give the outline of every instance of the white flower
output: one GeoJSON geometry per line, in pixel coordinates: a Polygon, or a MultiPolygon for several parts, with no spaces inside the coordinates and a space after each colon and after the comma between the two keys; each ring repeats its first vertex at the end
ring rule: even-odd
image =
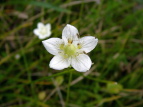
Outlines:
{"type": "Polygon", "coordinates": [[[16,54],[15,57],[15,59],[18,59],[16,60],[20,59],[21,56],[18,54],[16,54]]]}
{"type": "Polygon", "coordinates": [[[41,39],[45,39],[45,38],[50,36],[51,34],[51,24],[47,23],[49,24],[44,25],[44,24],[40,22],[37,24],[37,28],[35,30],[34,28],[34,32],[33,30],[34,34],[38,36],[40,40],[41,39]]]}
{"type": "Polygon", "coordinates": [[[85,72],[91,68],[91,64],[92,64],[90,57],[85,53],[87,53],[94,49],[98,42],[98,39],[94,39],[96,38],[91,36],[86,36],[82,38],[78,38],[78,31],[74,26],[67,24],[65,28],[63,30],[62,35],[62,39],[58,38],[51,38],[47,40],[42,41],[43,44],[47,51],[52,54],[55,55],[50,62],[50,68],[56,69],[57,70],[61,70],[70,66],[71,66],[76,70],[80,72],[85,72]]]}

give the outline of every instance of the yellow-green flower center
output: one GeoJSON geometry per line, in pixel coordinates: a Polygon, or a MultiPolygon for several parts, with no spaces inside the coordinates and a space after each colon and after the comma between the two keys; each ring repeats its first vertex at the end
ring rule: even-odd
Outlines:
{"type": "Polygon", "coordinates": [[[40,32],[43,36],[44,35],[48,32],[47,31],[46,27],[41,27],[40,32]]]}
{"type": "Polygon", "coordinates": [[[68,56],[68,57],[72,56],[76,54],[77,48],[75,45],[68,43],[70,44],[65,45],[65,46],[62,44],[61,43],[60,49],[63,50],[64,54],[68,56]]]}

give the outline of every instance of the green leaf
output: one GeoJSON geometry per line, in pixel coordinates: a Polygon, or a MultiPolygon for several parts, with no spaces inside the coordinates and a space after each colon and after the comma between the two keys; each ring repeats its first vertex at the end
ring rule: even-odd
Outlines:
{"type": "Polygon", "coordinates": [[[70,11],[66,9],[56,6],[46,2],[35,1],[27,0],[29,1],[25,0],[11,0],[13,1],[9,1],[5,3],[2,4],[7,5],[7,4],[16,5],[20,4],[25,5],[29,5],[38,6],[43,8],[47,8],[55,10],[59,12],[63,12],[70,13],[70,11]]]}

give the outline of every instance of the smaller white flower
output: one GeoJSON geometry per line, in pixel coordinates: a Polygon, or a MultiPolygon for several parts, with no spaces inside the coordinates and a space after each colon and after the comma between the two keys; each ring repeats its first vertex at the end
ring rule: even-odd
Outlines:
{"type": "Polygon", "coordinates": [[[34,32],[33,30],[34,34],[38,36],[40,40],[41,39],[45,39],[45,38],[50,36],[51,34],[51,24],[47,23],[49,24],[44,25],[44,24],[40,22],[37,24],[37,28],[35,30],[34,28],[34,32]]]}
{"type": "Polygon", "coordinates": [[[16,54],[15,57],[15,59],[18,59],[16,60],[20,59],[21,56],[18,54],[16,54]]]}
{"type": "Polygon", "coordinates": [[[61,70],[70,66],[71,66],[76,70],[80,72],[85,72],[89,70],[91,68],[92,62],[90,58],[87,54],[88,53],[93,50],[96,46],[98,42],[98,39],[92,36],[87,36],[80,38],[78,36],[78,31],[74,26],[67,24],[65,28],[63,30],[62,35],[62,39],[58,38],[51,38],[47,40],[42,41],[43,44],[47,51],[52,54],[55,55],[50,62],[50,68],[56,69],[57,70],[61,70]]]}

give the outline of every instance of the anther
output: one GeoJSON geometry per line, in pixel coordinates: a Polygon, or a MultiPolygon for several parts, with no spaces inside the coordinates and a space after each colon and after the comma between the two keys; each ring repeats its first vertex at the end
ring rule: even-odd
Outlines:
{"type": "Polygon", "coordinates": [[[79,33],[77,33],[77,36],[80,37],[79,33]]]}
{"type": "Polygon", "coordinates": [[[81,49],[82,47],[80,43],[77,44],[78,49],[81,49]]]}
{"type": "Polygon", "coordinates": [[[83,52],[84,54],[88,54],[84,51],[83,52]]]}
{"type": "Polygon", "coordinates": [[[73,40],[68,39],[68,43],[72,44],[73,42],[73,40]]]}

